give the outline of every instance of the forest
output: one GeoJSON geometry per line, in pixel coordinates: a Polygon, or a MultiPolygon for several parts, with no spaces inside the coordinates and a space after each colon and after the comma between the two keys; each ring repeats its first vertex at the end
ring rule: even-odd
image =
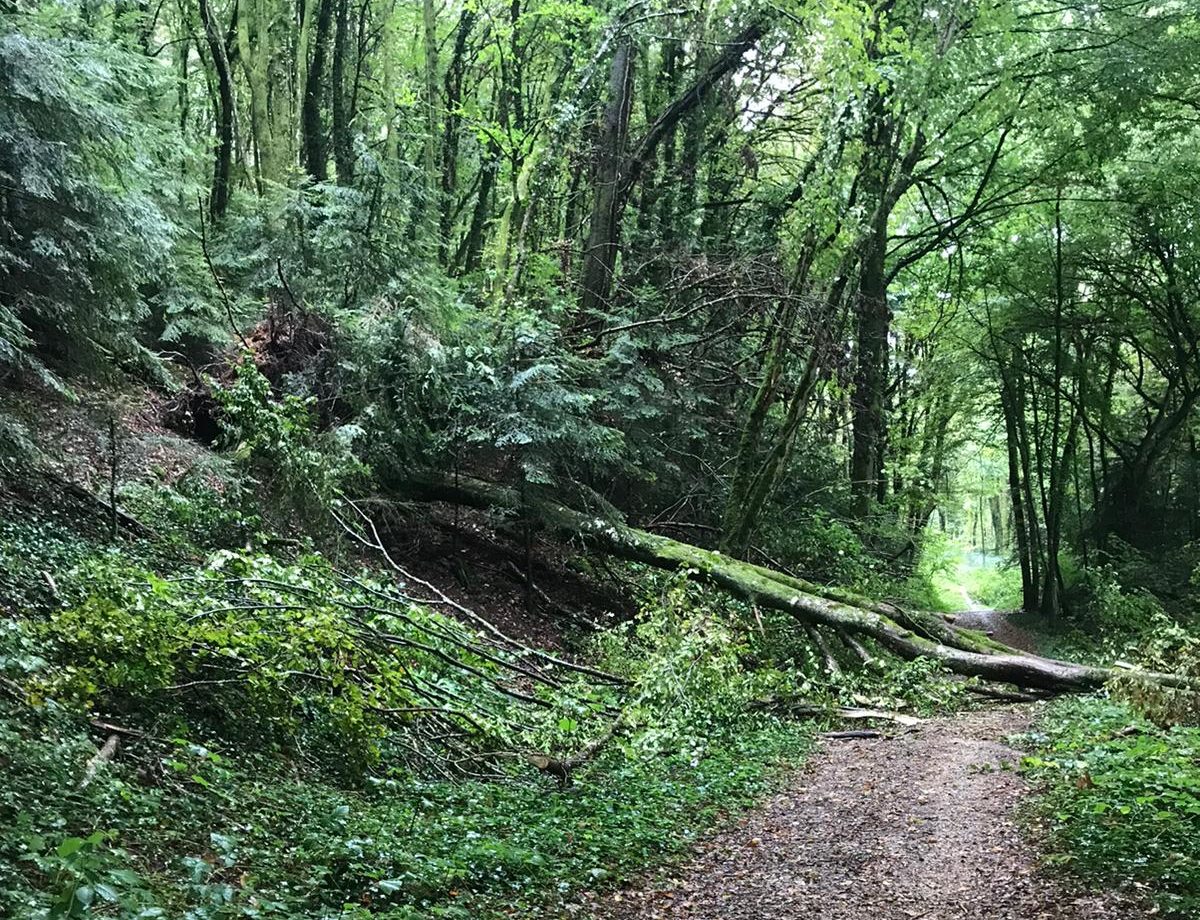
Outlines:
{"type": "Polygon", "coordinates": [[[0,917],[347,920],[558,918],[1200,918],[1200,4],[1193,0],[188,0],[0,0],[0,917]]]}

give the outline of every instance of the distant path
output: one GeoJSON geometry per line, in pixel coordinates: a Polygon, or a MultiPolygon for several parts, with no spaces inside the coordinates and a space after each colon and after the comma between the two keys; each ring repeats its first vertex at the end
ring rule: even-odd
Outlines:
{"type": "Polygon", "coordinates": [[[961,589],[964,598],[968,603],[968,609],[955,615],[955,625],[988,633],[996,640],[1017,649],[1033,653],[1038,653],[1037,640],[1030,632],[1013,622],[1013,618],[1019,611],[993,609],[980,606],[970,598],[965,589],[961,589]]]}
{"type": "Polygon", "coordinates": [[[990,609],[981,605],[970,596],[965,586],[959,585],[958,588],[964,603],[964,610],[973,612],[976,611],[984,611],[990,609]]]}
{"type": "Polygon", "coordinates": [[[688,864],[620,892],[602,896],[575,913],[603,920],[674,917],[698,920],[1116,920],[1142,920],[1150,915],[1116,895],[1081,895],[1039,871],[1035,850],[1021,833],[1014,811],[1027,790],[1020,776],[1007,767],[1019,757],[1002,739],[1027,727],[1031,714],[1024,708],[991,709],[927,723],[891,740],[830,740],[789,787],[730,828],[704,841],[688,864]]]}

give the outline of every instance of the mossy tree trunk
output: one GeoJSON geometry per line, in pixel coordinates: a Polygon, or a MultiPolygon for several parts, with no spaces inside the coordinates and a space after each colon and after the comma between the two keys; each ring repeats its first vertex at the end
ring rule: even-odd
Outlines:
{"type": "MultiPolygon", "coordinates": [[[[581,540],[593,549],[666,570],[685,570],[749,603],[790,614],[802,626],[826,626],[842,633],[868,637],[904,659],[934,658],[954,673],[1055,692],[1093,691],[1125,671],[1055,660],[1021,652],[996,642],[981,633],[955,627],[934,612],[908,611],[845,591],[817,586],[796,578],[722,554],[546,501],[533,508],[546,527],[565,538],[581,540]]],[[[442,501],[489,509],[521,509],[520,493],[502,486],[462,478],[453,482],[437,479],[411,480],[405,485],[408,496],[417,500],[442,501]]],[[[1158,685],[1197,689],[1196,682],[1182,676],[1135,672],[1158,685]]]]}

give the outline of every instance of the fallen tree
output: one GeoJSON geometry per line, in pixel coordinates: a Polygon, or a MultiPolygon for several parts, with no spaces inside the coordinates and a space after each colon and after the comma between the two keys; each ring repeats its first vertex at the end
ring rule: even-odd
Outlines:
{"type": "Polygon", "coordinates": [[[828,627],[844,635],[865,636],[902,658],[932,657],[955,673],[1028,688],[1058,692],[1086,691],[1100,688],[1115,677],[1136,678],[1165,687],[1200,691],[1200,682],[1184,676],[1081,664],[1042,657],[1008,647],[977,631],[960,628],[931,612],[906,610],[845,591],[821,587],[765,567],[744,562],[722,554],[548,501],[533,502],[507,487],[459,476],[453,482],[437,478],[412,478],[403,485],[409,499],[447,502],[481,509],[535,514],[549,530],[566,540],[579,540],[592,549],[666,570],[684,570],[756,606],[784,612],[805,627],[828,627]]]}

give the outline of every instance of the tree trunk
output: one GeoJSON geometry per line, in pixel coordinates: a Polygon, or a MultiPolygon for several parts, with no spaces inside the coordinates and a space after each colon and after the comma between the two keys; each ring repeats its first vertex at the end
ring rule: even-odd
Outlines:
{"type": "Polygon", "coordinates": [[[305,71],[305,84],[301,112],[301,130],[305,169],[314,182],[323,182],[327,179],[328,157],[326,138],[321,114],[323,93],[325,82],[325,59],[332,19],[334,0],[311,0],[318,3],[316,31],[313,43],[312,58],[305,71]]]}
{"type": "Polygon", "coordinates": [[[337,5],[331,69],[332,97],[332,144],[338,185],[347,187],[353,184],[355,159],[350,123],[351,115],[347,104],[345,66],[348,25],[349,0],[336,0],[337,5]]]}
{"type": "Polygon", "coordinates": [[[698,107],[717,83],[738,67],[749,50],[757,43],[764,30],[762,23],[754,23],[725,44],[721,53],[698,75],[697,79],[658,116],[627,156],[623,155],[627,137],[629,112],[632,99],[632,47],[627,39],[615,53],[610,74],[609,99],[599,140],[592,218],[584,254],[581,308],[586,321],[608,304],[619,247],[622,214],[630,192],[660,143],[672,134],[678,124],[698,107]]]}
{"type": "Polygon", "coordinates": [[[859,516],[866,516],[883,475],[880,459],[885,422],[884,405],[888,363],[888,335],[890,327],[890,312],[887,300],[887,285],[884,262],[887,244],[886,215],[879,215],[872,236],[863,255],[859,291],[856,369],[853,401],[851,483],[859,516]]]}
{"type": "MultiPolygon", "coordinates": [[[[700,100],[684,121],[678,185],[674,218],[671,224],[666,225],[673,241],[691,246],[697,237],[696,216],[699,203],[699,183],[700,161],[703,153],[707,111],[706,100],[700,100]]],[[[710,0],[703,1],[698,12],[694,40],[690,43],[694,50],[693,69],[698,78],[703,72],[709,52],[708,41],[708,28],[711,4],[710,0]]]]}
{"type": "Polygon", "coordinates": [[[765,361],[762,368],[762,378],[747,409],[736,455],[724,512],[721,546],[722,550],[739,556],[746,550],[738,533],[744,529],[745,508],[754,472],[755,463],[760,454],[761,444],[768,413],[776,399],[783,369],[783,357],[791,330],[794,308],[789,304],[780,306],[773,317],[769,327],[765,361]]]}
{"type": "Polygon", "coordinates": [[[278,179],[278,166],[269,108],[268,91],[270,50],[265,3],[253,0],[242,0],[238,6],[237,37],[239,58],[245,70],[250,92],[251,124],[259,193],[263,192],[263,181],[278,179]]]}
{"type": "MultiPolygon", "coordinates": [[[[739,463],[726,507],[722,531],[722,550],[741,556],[748,548],[760,516],[768,498],[783,470],[816,382],[820,358],[818,350],[815,346],[807,361],[804,372],[789,401],[785,417],[766,456],[755,471],[752,465],[742,470],[741,463],[743,457],[739,455],[739,463]]],[[[750,444],[742,443],[739,449],[746,453],[748,463],[757,457],[757,439],[750,444]]],[[[759,408],[757,395],[751,418],[759,408]]],[[[750,429],[749,425],[743,433],[743,442],[750,429]]],[[[757,420],[760,432],[763,418],[757,420]]]]}
{"type": "Polygon", "coordinates": [[[1001,507],[1001,499],[999,495],[992,495],[988,499],[992,528],[993,544],[993,549],[996,556],[1000,556],[1002,552],[1002,537],[1003,527],[1001,507]]]}
{"type": "MultiPolygon", "coordinates": [[[[668,238],[674,232],[677,216],[677,178],[675,173],[677,138],[677,126],[672,126],[662,141],[661,189],[658,196],[658,221],[659,239],[666,234],[668,238]]],[[[665,94],[670,98],[676,94],[678,87],[678,63],[682,55],[681,43],[677,41],[669,41],[665,44],[662,80],[665,94]]]]}
{"type": "Polygon", "coordinates": [[[582,279],[581,306],[583,315],[588,320],[606,308],[611,290],[619,243],[619,199],[620,171],[628,134],[628,124],[632,95],[632,45],[627,39],[618,46],[611,65],[607,106],[598,140],[595,176],[595,192],[588,237],[585,247],[582,279]]]}
{"type": "Polygon", "coordinates": [[[461,271],[469,274],[481,268],[484,243],[484,233],[489,213],[490,203],[501,165],[501,149],[494,139],[490,137],[481,154],[481,174],[479,186],[468,229],[456,254],[455,263],[461,267],[461,271]]]}
{"type": "Polygon", "coordinates": [[[1021,429],[1019,422],[1020,403],[1017,397],[1015,380],[1006,370],[1009,360],[1001,351],[989,315],[988,330],[999,375],[1001,412],[1005,427],[1007,454],[1009,495],[1011,504],[1012,523],[1022,578],[1022,609],[1033,612],[1037,605],[1037,579],[1034,567],[1033,529],[1037,521],[1028,517],[1023,474],[1027,470],[1022,461],[1020,441],[1021,429]]]}
{"type": "MultiPolygon", "coordinates": [[[[1163,686],[1200,690],[1200,681],[1182,676],[1118,670],[1055,660],[1020,652],[970,630],[956,628],[934,613],[903,610],[843,591],[820,588],[795,578],[715,552],[574,510],[546,501],[532,507],[544,525],[564,538],[581,540],[599,551],[666,570],[685,570],[744,601],[791,615],[801,627],[820,626],[872,639],[895,654],[906,659],[932,657],[955,673],[1055,692],[1096,690],[1118,674],[1128,677],[1132,673],[1163,686]]],[[[405,484],[408,496],[417,500],[444,501],[482,508],[516,510],[521,508],[521,495],[505,487],[462,478],[456,481],[414,479],[405,484]]]]}
{"type": "Polygon", "coordinates": [[[477,14],[469,8],[462,11],[455,33],[454,50],[444,78],[444,99],[445,119],[442,135],[441,168],[441,192],[442,196],[439,241],[439,261],[443,264],[447,263],[456,210],[455,199],[457,188],[457,165],[459,149],[460,112],[466,64],[467,41],[473,28],[477,14]]]}
{"type": "Polygon", "coordinates": [[[437,11],[434,0],[423,0],[424,78],[426,119],[423,164],[425,191],[423,210],[427,228],[432,229],[440,225],[439,203],[440,179],[438,172],[439,127],[438,122],[438,71],[437,11]]]}
{"type": "Polygon", "coordinates": [[[224,216],[228,206],[233,148],[234,94],[229,62],[224,41],[219,32],[207,0],[200,0],[199,10],[217,79],[218,103],[216,118],[217,140],[209,205],[210,217],[215,224],[224,216]]]}

